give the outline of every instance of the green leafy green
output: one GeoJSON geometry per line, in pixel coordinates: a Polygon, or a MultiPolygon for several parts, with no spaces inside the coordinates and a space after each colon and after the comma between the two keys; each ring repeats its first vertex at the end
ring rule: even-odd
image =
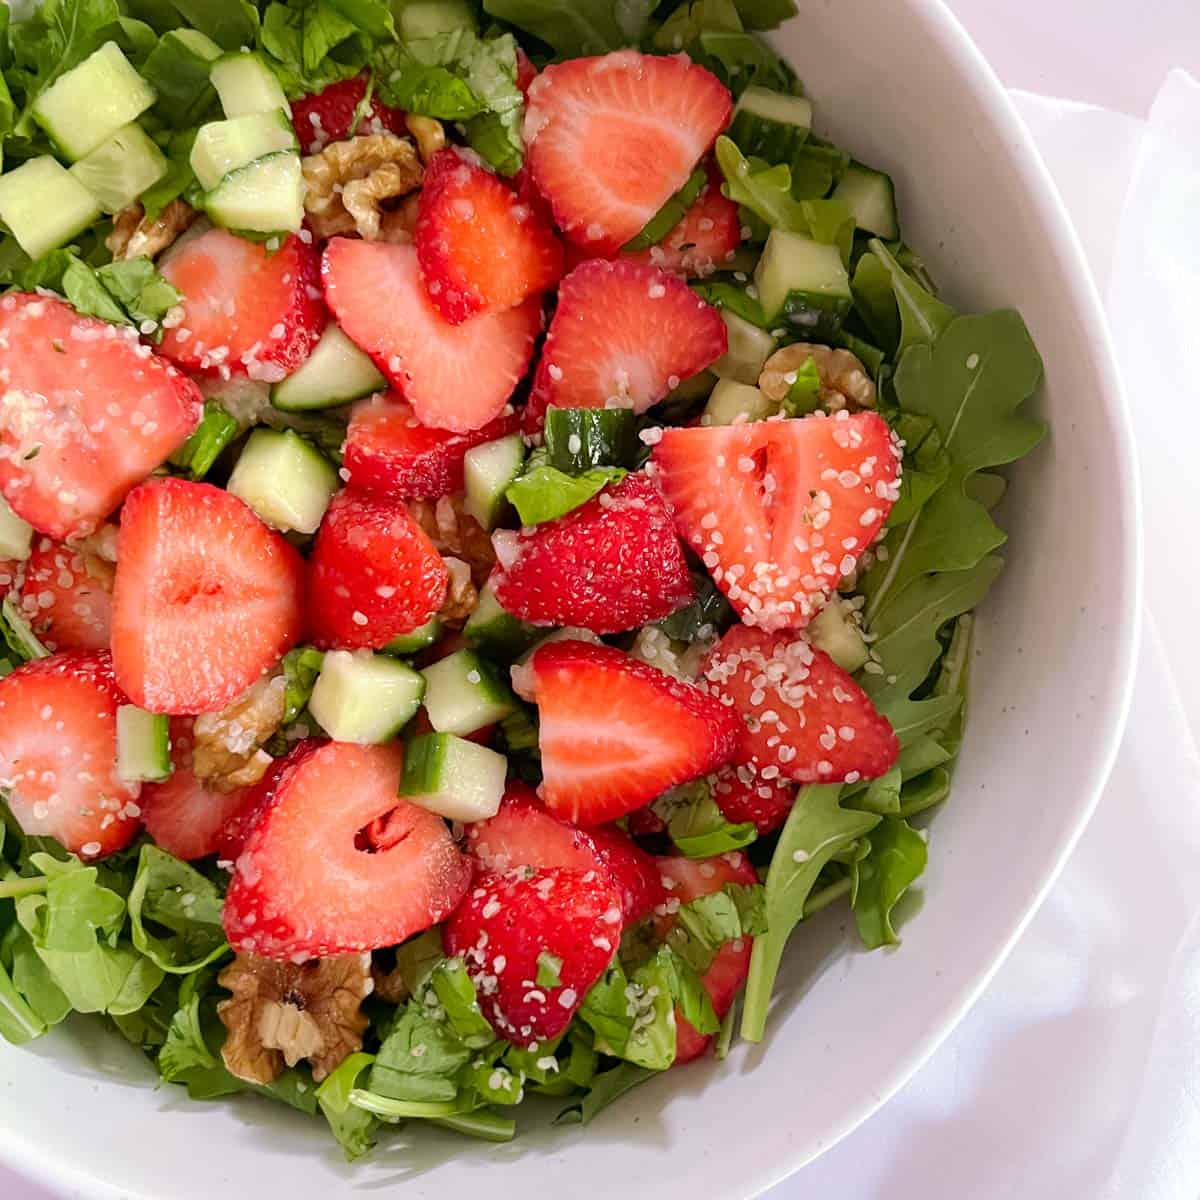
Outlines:
{"type": "Polygon", "coordinates": [[[214,884],[198,871],[154,845],[146,844],[141,849],[134,884],[127,897],[133,942],[137,949],[166,972],[189,975],[219,958],[228,951],[221,921],[223,898],[214,884]],[[172,937],[150,932],[156,926],[172,937]]]}
{"type": "Polygon", "coordinates": [[[156,219],[171,202],[185,195],[190,196],[193,189],[199,189],[190,164],[190,155],[196,132],[194,127],[166,135],[160,134],[157,140],[166,157],[168,171],[154,184],[141,194],[139,199],[147,218],[156,219]]]}
{"type": "Polygon", "coordinates": [[[561,972],[563,961],[560,957],[547,951],[542,951],[537,957],[537,972],[535,978],[537,988],[555,988],[561,986],[561,972]]]}
{"type": "Polygon", "coordinates": [[[285,689],[283,727],[292,724],[306,708],[323,665],[324,657],[323,653],[310,646],[304,646],[293,649],[285,656],[282,663],[285,676],[285,689]]]}
{"type": "Polygon", "coordinates": [[[872,949],[899,941],[892,924],[891,915],[896,903],[923,872],[927,862],[927,846],[924,838],[901,818],[888,816],[868,834],[870,854],[851,869],[856,875],[853,907],[859,932],[865,945],[872,949]]]}
{"type": "Polygon", "coordinates": [[[691,575],[697,598],[690,604],[657,623],[658,627],[672,640],[691,643],[697,639],[721,632],[732,620],[733,610],[724,596],[706,573],[692,571],[691,575]]]}
{"type": "Polygon", "coordinates": [[[757,839],[757,830],[752,822],[732,823],[726,820],[713,798],[709,783],[702,779],[672,789],[654,802],[654,810],[667,824],[669,836],[680,853],[693,858],[707,858],[746,847],[757,839]]]}
{"type": "Polygon", "coordinates": [[[430,982],[436,996],[444,1010],[447,1023],[462,1043],[469,1048],[481,1048],[490,1044],[496,1037],[477,1003],[475,988],[460,957],[444,958],[430,975],[430,982]]]}
{"type": "Polygon", "coordinates": [[[5,674],[28,661],[48,657],[50,653],[33,632],[28,620],[18,606],[13,593],[9,592],[0,603],[0,676],[5,674]]]}
{"type": "Polygon", "coordinates": [[[885,244],[880,239],[872,239],[869,244],[873,255],[881,264],[889,276],[900,320],[899,355],[914,346],[930,346],[937,342],[957,315],[954,310],[934,296],[905,270],[885,244]]]}
{"type": "Polygon", "coordinates": [[[706,172],[701,168],[696,168],[682,188],[665,203],[640,232],[622,248],[627,251],[641,251],[660,243],[682,219],[698,198],[707,179],[706,172]]]}
{"type": "Polygon", "coordinates": [[[381,1044],[368,1079],[368,1090],[394,1100],[455,1105],[459,1092],[458,1075],[472,1058],[472,1051],[456,1034],[436,1005],[429,1005],[415,998],[408,1003],[381,1044]]]}
{"type": "Polygon", "coordinates": [[[258,43],[288,94],[293,97],[309,92],[322,90],[330,84],[358,74],[366,64],[373,45],[371,37],[332,0],[308,0],[304,3],[271,3],[264,9],[258,43]]]}
{"type": "Polygon", "coordinates": [[[623,1061],[616,1066],[596,1075],[586,1095],[563,1110],[556,1119],[556,1124],[590,1123],[598,1114],[633,1088],[660,1073],[623,1061]]]}
{"type": "Polygon", "coordinates": [[[217,399],[210,399],[205,402],[204,414],[200,423],[184,444],[170,458],[171,464],[186,472],[194,480],[203,480],[212,469],[220,455],[239,435],[241,431],[239,423],[217,399]]]}
{"type": "Polygon", "coordinates": [[[606,486],[623,478],[627,472],[623,468],[609,467],[592,468],[577,475],[570,475],[549,465],[545,450],[538,450],[530,456],[521,475],[507,488],[506,497],[516,510],[523,525],[529,526],[557,519],[588,501],[606,486]]]}
{"type": "Polygon", "coordinates": [[[791,171],[786,164],[767,165],[758,160],[747,159],[729,137],[721,136],[716,141],[716,158],[725,180],[723,191],[728,198],[754,213],[773,229],[807,234],[809,223],[800,202],[793,198],[791,190],[791,171]]]}
{"type": "Polygon", "coordinates": [[[676,917],[676,924],[668,938],[669,945],[697,971],[706,971],[718,950],[728,941],[756,936],[766,932],[764,888],[759,885],[727,884],[723,889],[698,898],[680,907],[676,917]]]}
{"type": "Polygon", "coordinates": [[[654,0],[575,0],[568,4],[550,0],[484,0],[483,6],[486,13],[530,34],[553,49],[556,55],[563,58],[601,54],[640,41],[650,14],[655,6],[654,0]]]}
{"type": "Polygon", "coordinates": [[[160,334],[159,324],[167,312],[183,298],[159,273],[151,260],[142,256],[94,267],[83,260],[71,249],[53,252],[44,268],[49,276],[62,267],[61,275],[52,283],[48,280],[41,286],[53,286],[61,291],[78,312],[116,324],[125,324],[138,327],[142,332],[160,334]]]}
{"type": "Polygon", "coordinates": [[[141,73],[157,94],[154,111],[174,129],[198,125],[217,111],[218,105],[216,93],[210,82],[211,63],[194,50],[172,29],[161,36],[142,66],[141,73]]]}
{"type": "Polygon", "coordinates": [[[360,1076],[374,1062],[374,1056],[364,1053],[355,1053],[348,1056],[329,1074],[316,1091],[317,1103],[348,1161],[353,1161],[368,1152],[374,1144],[374,1135],[379,1123],[372,1114],[350,1103],[350,1094],[357,1087],[360,1076]]]}
{"type": "Polygon", "coordinates": [[[719,309],[726,309],[761,329],[770,329],[774,323],[767,319],[758,300],[748,294],[744,286],[718,280],[707,282],[695,282],[691,284],[692,289],[710,304],[719,309]]]}
{"type": "Polygon", "coordinates": [[[789,417],[801,417],[816,411],[821,407],[820,400],[821,382],[815,359],[811,356],[796,370],[796,378],[791,385],[782,405],[782,412],[789,417]]]}

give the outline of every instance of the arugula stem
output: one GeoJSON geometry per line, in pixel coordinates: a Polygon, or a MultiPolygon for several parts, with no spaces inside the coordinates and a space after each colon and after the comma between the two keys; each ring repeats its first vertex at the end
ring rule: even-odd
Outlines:
{"type": "Polygon", "coordinates": [[[50,880],[44,876],[18,878],[6,881],[0,881],[0,899],[14,899],[33,894],[41,893],[45,891],[50,880]]]}
{"type": "Polygon", "coordinates": [[[842,896],[848,894],[851,889],[851,880],[849,874],[810,896],[804,905],[803,919],[807,919],[826,908],[842,896]]]}

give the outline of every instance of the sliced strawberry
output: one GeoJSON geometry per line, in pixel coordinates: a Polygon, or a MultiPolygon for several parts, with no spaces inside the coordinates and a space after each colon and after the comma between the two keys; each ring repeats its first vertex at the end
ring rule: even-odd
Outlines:
{"type": "Polygon", "coordinates": [[[416,249],[410,246],[335,237],[326,248],[323,269],[326,298],[344,332],[366,352],[410,404],[422,424],[458,432],[476,430],[498,418],[528,366],[535,339],[541,328],[541,302],[537,297],[504,312],[483,314],[457,326],[446,321],[428,300],[420,276],[416,249]]]}
{"type": "Polygon", "coordinates": [[[632,475],[561,518],[507,536],[498,542],[501,558],[491,580],[498,602],[510,613],[532,624],[581,627],[603,635],[629,629],[663,618],[694,600],[694,589],[671,515],[655,483],[642,473],[632,475]]]}
{"type": "Polygon", "coordinates": [[[699,690],[608,646],[561,639],[538,647],[531,660],[536,701],[539,710],[544,802],[554,814],[588,826],[614,821],[679,783],[708,773],[734,758],[741,732],[736,714],[699,690]]]}
{"type": "Polygon", "coordinates": [[[623,50],[600,57],[576,59],[547,67],[529,87],[524,129],[529,164],[540,191],[551,201],[558,226],[573,240],[598,253],[612,254],[637,234],[673,194],[678,191],[729,120],[732,100],[727,89],[709,72],[683,56],[661,57],[623,50]]]}
{"type": "Polygon", "coordinates": [[[443,606],[450,578],[444,562],[425,533],[401,503],[380,501],[347,490],[335,496],[320,526],[309,564],[307,593],[309,630],[314,643],[322,648],[381,648],[395,637],[418,628],[443,606]]]}
{"type": "MultiPolygon", "coordinates": [[[[529,787],[515,782],[509,785],[499,812],[493,818],[467,826],[467,847],[485,870],[503,873],[517,867],[562,867],[584,872],[602,870],[620,892],[623,918],[626,924],[642,919],[666,899],[654,860],[617,829],[600,827],[585,831],[548,813],[529,787]]],[[[616,950],[617,938],[613,938],[611,949],[616,950]]]]}
{"type": "Polygon", "coordinates": [[[171,749],[173,772],[165,782],[143,785],[140,801],[146,831],[160,848],[180,859],[192,860],[223,852],[223,832],[226,825],[246,808],[253,789],[241,788],[226,792],[210,788],[192,772],[192,721],[188,718],[176,718],[171,721],[171,749]]]}
{"type": "Polygon", "coordinates": [[[183,368],[225,376],[231,372],[267,382],[278,382],[307,358],[325,326],[326,315],[321,298],[318,250],[295,235],[289,235],[277,249],[240,238],[220,228],[211,228],[195,237],[180,240],[159,265],[163,276],[183,295],[181,321],[167,329],[160,347],[162,353],[183,368]]]}
{"type": "Polygon", "coordinates": [[[741,759],[756,768],[763,780],[770,781],[782,777],[804,783],[855,782],[884,775],[896,761],[900,746],[891,725],[877,710],[863,689],[825,653],[814,648],[802,635],[737,626],[727,632],[705,661],[704,676],[709,691],[743,718],[746,728],[742,741],[741,759]]]}
{"type": "MultiPolygon", "coordinates": [[[[549,204],[538,190],[526,163],[520,169],[513,178],[513,186],[521,202],[529,206],[543,223],[553,227],[553,214],[549,204]]],[[[569,271],[579,260],[571,261],[571,254],[579,249],[568,242],[564,247],[564,268],[569,271]]]]}
{"type": "Polygon", "coordinates": [[[52,837],[83,858],[97,858],[125,847],[139,829],[139,784],[123,782],[117,775],[116,716],[118,707],[128,702],[114,676],[108,652],[70,652],[29,662],[0,680],[0,785],[14,818],[26,834],[52,837]]]}
{"type": "MultiPolygon", "coordinates": [[[[361,75],[331,84],[319,92],[303,96],[291,102],[292,121],[303,155],[318,154],[328,143],[349,138],[356,113],[365,96],[367,79],[361,75]]],[[[385,105],[373,94],[366,112],[355,129],[355,134],[391,133],[401,136],[406,134],[405,114],[400,110],[385,105]]]]}
{"type": "Polygon", "coordinates": [[[482,1010],[498,1035],[522,1046],[554,1038],[564,1031],[589,990],[605,971],[620,937],[622,917],[619,892],[601,872],[553,867],[521,872],[487,873],[477,878],[468,895],[442,929],[446,954],[461,955],[476,986],[482,1010]],[[557,958],[558,985],[538,987],[539,958],[545,954],[557,958]]]}
{"type": "Polygon", "coordinates": [[[769,629],[805,626],[874,540],[898,495],[901,452],[886,422],[878,414],[841,412],[832,417],[817,413],[801,419],[665,430],[653,454],[663,492],[675,511],[678,529],[746,623],[769,629]]]}
{"type": "Polygon", "coordinates": [[[437,152],[426,167],[414,237],[419,263],[429,299],[445,320],[458,324],[479,313],[506,311],[553,286],[563,275],[563,249],[550,224],[519,197],[512,187],[454,147],[437,152]]]}
{"type": "Polygon", "coordinates": [[[131,493],[122,511],[114,598],[112,644],[117,677],[135,703],[151,711],[179,715],[221,710],[248,688],[298,640],[301,629],[302,563],[297,551],[267,526],[239,499],[214,486],[175,479],[149,481],[131,493]]]}
{"type": "Polygon", "coordinates": [[[681,220],[660,243],[645,250],[625,254],[626,258],[690,276],[705,277],[725,267],[741,243],[741,223],[737,205],[722,194],[720,173],[710,165],[706,185],[698,198],[681,220]]]}
{"type": "Polygon", "coordinates": [[[44,645],[52,651],[109,649],[112,608],[113,567],[110,563],[48,538],[35,538],[30,557],[21,565],[17,578],[18,607],[44,645]]]}
{"type": "Polygon", "coordinates": [[[390,391],[359,402],[352,411],[344,451],[344,462],[351,486],[385,499],[434,499],[462,490],[464,483],[464,459],[470,448],[517,431],[520,417],[509,409],[476,431],[460,433],[425,426],[417,420],[410,405],[390,391]]]}
{"type": "Polygon", "coordinates": [[[288,754],[285,767],[271,777],[272,789],[238,857],[225,903],[224,926],[231,945],[236,951],[295,961],[391,946],[443,920],[461,900],[470,880],[470,866],[456,847],[445,822],[433,813],[397,799],[403,756],[400,745],[370,746],[311,741],[301,743],[288,754]],[[395,812],[389,824],[393,837],[386,850],[359,849],[359,833],[379,817],[395,812]]]}
{"type": "Polygon", "coordinates": [[[716,775],[712,783],[712,797],[725,819],[732,823],[753,823],[760,834],[765,835],[781,827],[787,819],[795,802],[796,790],[794,783],[785,777],[762,778],[752,766],[743,765],[736,767],[727,767],[716,775]]]}
{"type": "Polygon", "coordinates": [[[196,386],[137,340],[136,331],[82,316],[64,302],[42,295],[10,294],[0,300],[0,492],[16,512],[39,531],[57,539],[87,535],[120,504],[127,492],[166,460],[191,434],[202,416],[202,398],[196,386]]]}
{"type": "Polygon", "coordinates": [[[659,402],[685,379],[708,367],[728,350],[727,328],[718,311],[697,296],[682,280],[655,267],[626,261],[591,260],[578,266],[564,279],[539,364],[525,421],[552,405],[579,408],[630,407],[639,413],[659,402]]]}
{"type": "Polygon", "coordinates": [[[516,85],[523,95],[527,96],[529,87],[539,74],[536,67],[522,48],[518,45],[516,52],[517,69],[516,74],[516,85]]]}
{"type": "MultiPolygon", "coordinates": [[[[727,884],[755,885],[759,880],[746,855],[734,852],[710,859],[664,858],[657,860],[664,886],[674,900],[684,905],[702,896],[722,890],[727,884]]],[[[752,937],[724,942],[701,979],[718,1019],[723,1019],[748,976],[753,942],[752,937]]],[[[706,1053],[712,1041],[711,1036],[700,1034],[676,1009],[677,1038],[675,1065],[681,1065],[706,1053]]],[[[659,923],[659,935],[664,937],[674,921],[669,917],[659,923]]]]}

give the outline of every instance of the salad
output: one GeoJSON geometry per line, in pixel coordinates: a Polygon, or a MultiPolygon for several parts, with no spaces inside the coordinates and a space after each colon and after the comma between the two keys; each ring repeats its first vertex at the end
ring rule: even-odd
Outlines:
{"type": "Polygon", "coordinates": [[[962,739],[975,610],[1000,572],[1002,467],[1035,447],[1044,428],[1022,413],[1042,366],[1019,314],[959,315],[901,232],[893,180],[817,134],[800,80],[757,34],[793,15],[791,0],[595,3],[474,0],[50,0],[0,35],[0,597],[0,1035],[25,1044],[75,1013],[102,1021],[197,1101],[251,1091],[323,1119],[350,1159],[410,1119],[504,1142],[524,1099],[550,1096],[559,1122],[585,1122],[642,1080],[766,1035],[773,986],[789,939],[822,909],[847,905],[866,948],[896,944],[897,913],[927,864],[928,812],[946,800],[962,739]]]}

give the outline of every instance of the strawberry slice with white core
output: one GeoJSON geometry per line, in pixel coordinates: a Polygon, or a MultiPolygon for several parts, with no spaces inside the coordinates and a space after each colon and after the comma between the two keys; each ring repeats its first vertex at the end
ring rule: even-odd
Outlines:
{"type": "Polygon", "coordinates": [[[799,419],[774,419],[752,424],[666,429],[652,452],[662,490],[675,512],[677,528],[746,623],[770,630],[803,627],[819,610],[877,536],[898,496],[902,451],[886,422],[875,413],[842,411],[830,416],[820,413],[799,419]]]}
{"type": "Polygon", "coordinates": [[[48,538],[35,538],[30,557],[19,566],[16,580],[18,608],[39,640],[51,651],[108,649],[110,642],[113,576],[113,565],[91,554],[48,538]]]}
{"type": "Polygon", "coordinates": [[[184,369],[223,376],[242,374],[267,383],[278,382],[302,364],[318,341],[326,321],[319,275],[319,255],[309,234],[287,236],[279,246],[249,241],[219,228],[211,228],[180,240],[162,260],[160,273],[183,295],[179,319],[167,327],[159,350],[184,369]]]}
{"type": "Polygon", "coordinates": [[[484,313],[458,325],[449,324],[430,302],[421,279],[415,247],[337,237],[327,245],[322,267],[326,299],[342,330],[373,359],[423,424],[457,433],[480,429],[500,415],[529,364],[535,339],[541,329],[541,302],[536,296],[504,312],[484,313]]]}
{"type": "Polygon", "coordinates": [[[628,407],[640,413],[657,403],[684,380],[707,368],[728,349],[728,330],[718,311],[691,291],[681,279],[654,266],[627,261],[590,260],[577,266],[563,281],[538,368],[529,409],[540,414],[548,406],[583,408],[628,407]]]}
{"type": "Polygon", "coordinates": [[[312,741],[298,744],[288,755],[285,767],[271,776],[271,791],[237,859],[224,910],[224,926],[234,950],[294,962],[394,945],[448,917],[468,888],[471,871],[442,818],[397,798],[403,758],[401,745],[368,746],[312,741]],[[362,830],[390,812],[387,847],[360,849],[362,830]]]}
{"type": "Polygon", "coordinates": [[[221,710],[271,668],[300,637],[303,566],[296,549],[267,527],[243,501],[211,485],[163,478],[146,483],[131,493],[122,511],[114,598],[112,644],[117,678],[136,704],[153,712],[181,715],[221,710]]]}
{"type": "Polygon", "coordinates": [[[52,837],[83,858],[94,859],[121,849],[134,839],[140,825],[139,784],[122,781],[117,774],[116,714],[119,706],[128,702],[113,675],[111,656],[106,652],[71,652],[29,662],[0,681],[0,785],[14,818],[27,835],[52,837]]]}
{"type": "Polygon", "coordinates": [[[684,186],[690,174],[729,121],[732,105],[730,93],[711,73],[683,56],[651,56],[623,49],[601,57],[580,58],[549,66],[529,85],[524,128],[528,162],[539,190],[551,203],[558,226],[573,240],[597,255],[613,255],[645,226],[667,200],[684,186]]]}
{"type": "Polygon", "coordinates": [[[89,535],[119,505],[128,491],[160,465],[192,434],[202,415],[202,399],[195,385],[139,341],[135,330],[79,315],[67,303],[44,295],[12,294],[0,298],[0,491],[16,513],[41,532],[59,540],[89,535]]]}
{"type": "Polygon", "coordinates": [[[540,720],[539,742],[543,769],[542,797],[550,812],[582,825],[597,825],[615,820],[678,784],[708,773],[735,758],[741,733],[739,717],[711,696],[609,646],[562,639],[538,647],[530,662],[540,720]]]}
{"type": "Polygon", "coordinates": [[[804,783],[856,782],[885,775],[899,756],[899,743],[891,726],[852,677],[799,634],[737,626],[727,632],[705,661],[704,679],[709,691],[745,722],[741,759],[755,768],[763,781],[769,784],[782,778],[804,783]]]}

